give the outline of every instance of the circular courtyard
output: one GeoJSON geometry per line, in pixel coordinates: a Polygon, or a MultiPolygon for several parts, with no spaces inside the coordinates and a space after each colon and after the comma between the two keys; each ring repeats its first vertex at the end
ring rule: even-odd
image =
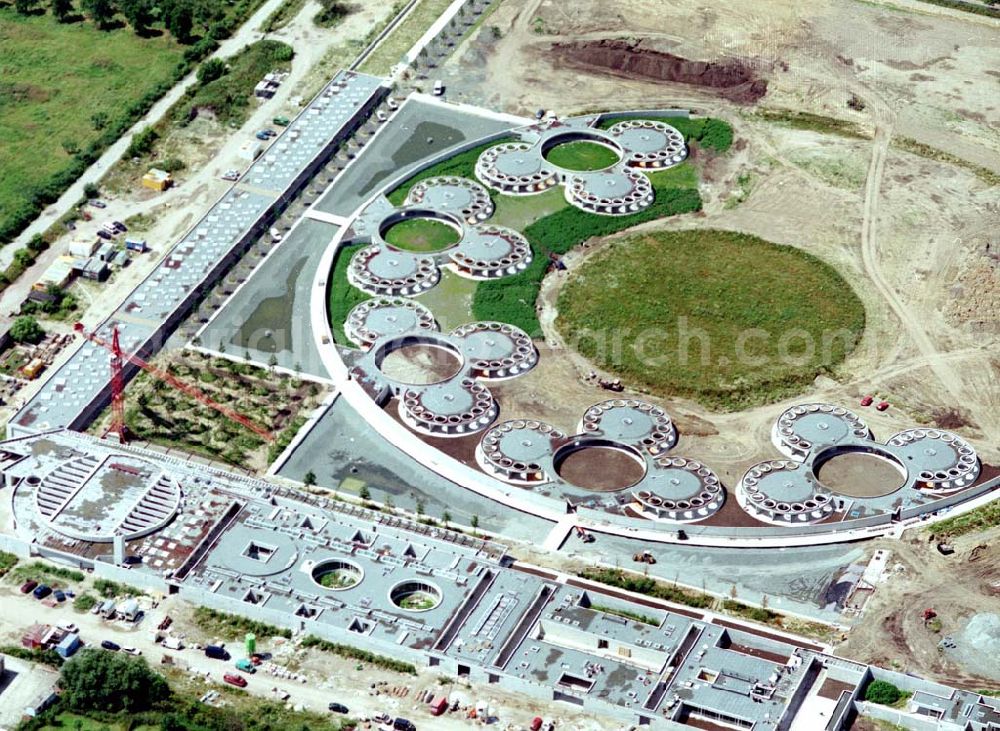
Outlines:
{"type": "Polygon", "coordinates": [[[591,171],[602,170],[616,164],[621,158],[619,154],[608,145],[586,140],[579,140],[557,144],[546,151],[544,157],[551,164],[565,170],[578,171],[591,171]]]}
{"type": "Polygon", "coordinates": [[[459,231],[453,226],[443,221],[427,217],[415,217],[404,219],[392,225],[383,232],[384,240],[393,247],[408,251],[427,253],[443,251],[457,244],[461,238],[459,231]]]}
{"type": "Polygon", "coordinates": [[[837,493],[851,497],[866,498],[883,496],[896,491],[905,483],[907,475],[905,470],[893,457],[865,449],[851,449],[841,451],[821,462],[819,457],[814,467],[817,478],[824,486],[837,493]]]}
{"type": "Polygon", "coordinates": [[[864,330],[864,307],[847,282],[829,264],[794,247],[777,245],[751,235],[715,230],[652,232],[621,240],[595,252],[572,270],[559,295],[556,327],[568,345],[599,367],[622,378],[631,388],[647,389],[655,394],[688,397],[715,409],[738,409],[794,395],[847,357],[864,330]]]}

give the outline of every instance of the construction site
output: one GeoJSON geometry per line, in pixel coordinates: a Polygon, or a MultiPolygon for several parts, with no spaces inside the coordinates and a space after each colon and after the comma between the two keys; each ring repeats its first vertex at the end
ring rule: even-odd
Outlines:
{"type": "MultiPolygon", "coordinates": [[[[274,669],[335,684],[312,648],[336,646],[414,666],[414,683],[390,702],[358,701],[378,728],[377,710],[427,728],[460,728],[485,719],[536,730],[546,718],[562,729],[989,730],[1000,727],[998,492],[1000,485],[1000,370],[995,319],[998,119],[980,92],[955,85],[953,119],[940,116],[950,82],[980,76],[985,42],[998,21],[914,0],[899,9],[855,6],[895,56],[873,59],[837,25],[846,8],[831,2],[806,24],[781,4],[704,9],[635,2],[558,7],[550,2],[459,0],[448,5],[385,76],[359,71],[381,37],[301,105],[176,236],[118,275],[56,342],[41,345],[36,379],[18,381],[1,451],[0,551],[70,566],[157,598],[195,638],[197,606],[262,624],[275,632],[274,669]],[[677,32],[647,34],[642,18],[658,12],[677,32]],[[460,697],[432,691],[436,675],[455,685],[460,697]],[[898,690],[892,703],[879,701],[871,686],[898,690]],[[821,62],[803,50],[821,41],[821,62]]],[[[295,65],[257,103],[268,104],[304,72],[295,65]]],[[[185,667],[158,639],[153,652],[185,667]]]]}

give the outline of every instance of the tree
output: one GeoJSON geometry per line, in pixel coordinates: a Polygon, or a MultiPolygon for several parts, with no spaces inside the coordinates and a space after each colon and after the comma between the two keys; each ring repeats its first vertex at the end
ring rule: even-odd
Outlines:
{"type": "Polygon", "coordinates": [[[169,31],[178,42],[185,43],[190,42],[194,23],[193,8],[188,0],[175,0],[163,9],[165,23],[169,31]]]}
{"type": "Polygon", "coordinates": [[[307,486],[313,486],[316,484],[317,478],[316,474],[311,470],[304,475],[303,483],[307,486]]]}
{"type": "Polygon", "coordinates": [[[216,58],[210,58],[200,65],[197,72],[197,78],[199,83],[203,85],[207,84],[221,77],[227,73],[227,65],[222,59],[216,58]]]}
{"type": "Polygon", "coordinates": [[[111,0],[82,0],[82,7],[99,28],[105,28],[116,12],[116,7],[111,0]]]}
{"type": "Polygon", "coordinates": [[[136,34],[142,35],[147,31],[150,24],[154,19],[154,5],[152,0],[119,0],[120,11],[124,15],[136,34]]]}
{"type": "Polygon", "coordinates": [[[865,700],[875,703],[886,705],[891,705],[895,703],[903,696],[903,692],[893,684],[886,681],[879,680],[875,680],[867,686],[865,693],[865,700]]]}
{"type": "Polygon", "coordinates": [[[67,22],[74,10],[72,0],[51,0],[51,10],[53,15],[60,23],[67,22]]]}
{"type": "Polygon", "coordinates": [[[62,699],[72,711],[92,711],[138,713],[146,710],[169,696],[170,691],[164,678],[150,669],[144,659],[121,654],[92,649],[83,649],[63,667],[60,680],[62,699]]]}
{"type": "Polygon", "coordinates": [[[359,497],[363,500],[367,500],[371,498],[370,492],[366,484],[362,484],[358,491],[359,497]]]}
{"type": "Polygon", "coordinates": [[[22,343],[29,343],[34,344],[39,342],[44,336],[44,331],[33,316],[21,316],[16,319],[11,327],[10,333],[11,337],[15,342],[22,343]]]}
{"type": "Polygon", "coordinates": [[[422,516],[425,511],[425,506],[423,500],[417,499],[415,508],[417,516],[422,516]]]}
{"type": "Polygon", "coordinates": [[[445,510],[442,515],[443,524],[444,523],[446,527],[451,521],[452,517],[449,511],[445,510]]]}
{"type": "Polygon", "coordinates": [[[93,182],[85,184],[83,191],[85,197],[89,199],[96,198],[100,195],[100,188],[93,182]]]}
{"type": "Polygon", "coordinates": [[[473,529],[474,534],[479,525],[479,515],[472,515],[470,520],[470,524],[473,529]]]}

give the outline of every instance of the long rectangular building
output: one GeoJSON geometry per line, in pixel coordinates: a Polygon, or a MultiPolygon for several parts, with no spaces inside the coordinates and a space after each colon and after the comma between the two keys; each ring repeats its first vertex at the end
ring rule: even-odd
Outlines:
{"type": "MultiPolygon", "coordinates": [[[[323,89],[245,173],[240,182],[233,185],[166,255],[163,260],[130,294],[119,308],[97,328],[97,333],[109,339],[112,326],[117,324],[123,349],[148,357],[157,351],[195,305],[246,250],[271,224],[280,212],[337,148],[366,120],[388,91],[380,78],[343,70],[323,89]]],[[[87,341],[70,358],[8,422],[8,437],[62,427],[84,429],[107,404],[110,396],[110,366],[107,351],[87,341]]]]}

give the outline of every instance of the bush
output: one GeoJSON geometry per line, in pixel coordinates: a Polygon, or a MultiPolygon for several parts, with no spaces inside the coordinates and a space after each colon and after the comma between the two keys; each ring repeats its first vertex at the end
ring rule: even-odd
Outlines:
{"type": "Polygon", "coordinates": [[[77,596],[74,600],[73,605],[75,609],[81,612],[89,612],[98,602],[97,598],[88,593],[84,593],[77,596]]]}
{"type": "Polygon", "coordinates": [[[210,58],[200,65],[197,72],[197,79],[200,84],[207,84],[221,77],[227,73],[227,68],[225,62],[217,58],[210,58]]]}
{"type": "Polygon", "coordinates": [[[601,568],[589,568],[577,573],[583,578],[638,593],[698,608],[707,608],[713,604],[713,598],[707,594],[696,593],[676,586],[672,586],[655,580],[649,577],[628,573],[621,569],[601,568]]]}
{"type": "Polygon", "coordinates": [[[120,596],[138,596],[144,593],[141,589],[135,587],[105,579],[96,579],[94,582],[94,588],[103,598],[114,598],[120,596]]]}
{"type": "Polygon", "coordinates": [[[0,578],[7,574],[17,563],[18,559],[16,555],[9,553],[0,551],[0,578]]]}
{"type": "Polygon", "coordinates": [[[0,654],[6,655],[30,662],[35,662],[58,668],[64,663],[63,659],[54,649],[42,650],[38,649],[32,650],[19,646],[8,645],[10,646],[0,646],[0,654]]]}
{"type": "Polygon", "coordinates": [[[94,183],[87,183],[84,187],[84,196],[89,199],[96,198],[100,195],[100,191],[99,186],[94,183]]]}
{"type": "Polygon", "coordinates": [[[141,157],[149,153],[159,136],[158,132],[152,127],[146,127],[134,135],[126,152],[126,158],[141,157]]]}
{"type": "Polygon", "coordinates": [[[896,686],[886,681],[879,680],[875,680],[867,686],[865,693],[865,700],[875,703],[885,705],[890,705],[894,704],[904,697],[904,693],[896,686]]]}
{"type": "Polygon", "coordinates": [[[293,635],[290,629],[278,627],[236,615],[225,613],[205,607],[196,607],[194,614],[194,620],[197,625],[210,634],[217,634],[228,639],[242,639],[243,634],[252,633],[259,638],[278,636],[288,639],[293,635]]]}

